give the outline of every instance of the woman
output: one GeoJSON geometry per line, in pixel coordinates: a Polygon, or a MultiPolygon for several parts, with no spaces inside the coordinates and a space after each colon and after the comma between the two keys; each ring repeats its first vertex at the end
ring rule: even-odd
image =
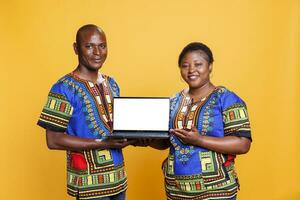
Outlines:
{"type": "Polygon", "coordinates": [[[152,148],[163,149],[170,146],[170,152],[167,158],[163,164],[163,169],[165,177],[165,187],[168,199],[176,200],[189,199],[197,200],[207,199],[211,200],[216,199],[236,199],[236,195],[239,185],[234,166],[235,155],[247,153],[250,149],[251,137],[249,121],[245,103],[235,94],[223,86],[218,87],[212,84],[210,80],[210,75],[212,71],[213,57],[211,50],[204,44],[195,42],[187,45],[182,51],[179,57],[178,63],[182,79],[187,83],[189,87],[175,95],[171,100],[170,137],[170,142],[156,142],[151,144],[152,148]]]}

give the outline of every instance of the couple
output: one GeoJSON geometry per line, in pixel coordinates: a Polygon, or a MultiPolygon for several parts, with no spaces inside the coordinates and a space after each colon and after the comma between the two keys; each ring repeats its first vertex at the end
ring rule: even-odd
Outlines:
{"type": "Polygon", "coordinates": [[[236,199],[236,195],[239,185],[234,166],[235,155],[247,153],[250,148],[251,140],[250,127],[245,103],[235,94],[224,87],[214,86],[210,81],[210,74],[212,70],[213,56],[211,50],[205,45],[201,43],[191,43],[184,48],[179,57],[178,63],[182,78],[188,84],[188,88],[176,94],[171,100],[170,139],[144,141],[104,140],[100,139],[112,132],[112,103],[114,97],[119,96],[120,90],[114,79],[98,72],[106,59],[107,53],[106,37],[102,29],[92,24],[81,26],[76,35],[76,41],[73,45],[79,64],[75,70],[58,80],[52,87],[49,93],[48,98],[38,121],[38,125],[46,129],[47,144],[50,149],[67,150],[67,185],[68,193],[77,199],[110,200],[124,200],[127,187],[127,181],[121,149],[129,145],[148,145],[157,149],[170,149],[169,155],[163,164],[167,199],[177,200],[188,199],[236,199]]]}

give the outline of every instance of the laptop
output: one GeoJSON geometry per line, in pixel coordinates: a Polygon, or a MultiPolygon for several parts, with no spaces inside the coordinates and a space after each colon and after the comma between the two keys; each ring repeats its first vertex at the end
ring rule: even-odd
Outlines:
{"type": "Polygon", "coordinates": [[[107,137],[112,138],[146,138],[161,139],[165,139],[169,138],[169,124],[170,106],[170,102],[169,98],[165,97],[115,97],[113,100],[113,133],[107,137]]]}

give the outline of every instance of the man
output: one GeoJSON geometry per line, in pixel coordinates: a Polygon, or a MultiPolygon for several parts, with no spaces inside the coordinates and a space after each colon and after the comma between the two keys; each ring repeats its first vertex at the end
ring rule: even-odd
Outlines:
{"type": "Polygon", "coordinates": [[[67,150],[67,186],[68,194],[79,199],[87,199],[116,200],[125,199],[125,191],[127,188],[127,180],[125,172],[122,152],[122,148],[133,143],[133,141],[115,140],[108,140],[104,138],[112,132],[112,107],[113,97],[119,96],[119,88],[114,79],[108,76],[97,73],[107,58],[107,47],[105,33],[98,27],[91,24],[81,27],[78,31],[76,37],[76,41],[73,45],[79,63],[76,69],[59,80],[52,87],[45,105],[37,124],[46,129],[47,144],[49,149],[63,150],[67,150]]]}

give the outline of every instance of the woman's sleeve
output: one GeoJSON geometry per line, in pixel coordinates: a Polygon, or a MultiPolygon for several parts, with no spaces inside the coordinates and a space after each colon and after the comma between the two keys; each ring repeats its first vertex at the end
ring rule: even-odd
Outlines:
{"type": "Polygon", "coordinates": [[[117,83],[114,79],[115,78],[109,77],[108,80],[112,90],[114,98],[115,97],[119,97],[120,95],[120,89],[117,83]]]}
{"type": "Polygon", "coordinates": [[[224,136],[232,136],[245,137],[251,140],[252,141],[250,126],[249,118],[246,105],[242,99],[232,92],[228,91],[226,91],[222,99],[222,111],[224,127],[224,136]]]}

